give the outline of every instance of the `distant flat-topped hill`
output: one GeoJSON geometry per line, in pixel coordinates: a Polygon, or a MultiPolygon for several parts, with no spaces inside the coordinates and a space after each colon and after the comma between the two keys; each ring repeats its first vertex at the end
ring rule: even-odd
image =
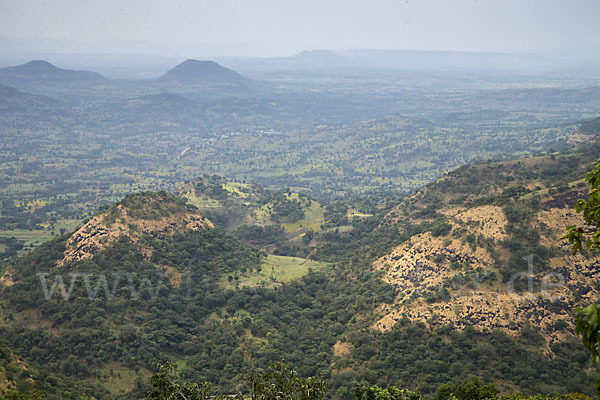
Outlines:
{"type": "Polygon", "coordinates": [[[249,80],[236,72],[211,61],[203,61],[188,59],[167,72],[158,79],[161,81],[168,81],[186,83],[193,83],[244,84],[249,80]]]}
{"type": "Polygon", "coordinates": [[[99,73],[81,70],[72,70],[59,68],[46,61],[40,60],[34,60],[22,65],[8,67],[0,69],[0,82],[9,85],[27,84],[38,81],[53,83],[104,83],[109,81],[99,73]]]}
{"type": "Polygon", "coordinates": [[[341,65],[348,64],[349,60],[345,57],[333,53],[333,52],[326,50],[305,50],[297,54],[292,57],[295,61],[310,62],[321,64],[332,64],[341,65]]]}

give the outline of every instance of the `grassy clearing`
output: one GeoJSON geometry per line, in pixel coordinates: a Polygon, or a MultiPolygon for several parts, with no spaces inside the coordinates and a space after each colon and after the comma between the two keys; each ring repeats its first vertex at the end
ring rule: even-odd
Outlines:
{"type": "Polygon", "coordinates": [[[13,237],[19,240],[24,241],[26,246],[38,246],[56,236],[60,235],[61,229],[65,229],[68,232],[74,230],[81,222],[78,220],[72,220],[67,219],[63,220],[59,220],[55,222],[54,226],[52,226],[48,223],[42,224],[45,229],[33,230],[18,229],[10,230],[0,231],[0,237],[8,238],[13,237]]]}
{"type": "Polygon", "coordinates": [[[209,198],[205,196],[197,196],[194,189],[192,189],[184,195],[184,198],[188,200],[189,203],[199,208],[217,208],[222,206],[218,200],[209,198]]]}
{"type": "Polygon", "coordinates": [[[138,371],[137,373],[134,369],[127,368],[117,363],[108,363],[99,371],[100,377],[92,382],[103,385],[111,394],[116,395],[124,394],[133,389],[135,385],[136,378],[139,377],[143,380],[149,379],[151,373],[144,369],[138,371]]]}
{"type": "Polygon", "coordinates": [[[326,232],[333,232],[337,231],[339,233],[344,233],[352,231],[354,228],[353,226],[349,225],[341,225],[343,226],[334,227],[327,229],[326,232]]]}
{"type": "Polygon", "coordinates": [[[227,181],[222,185],[223,189],[231,193],[234,197],[245,198],[249,197],[253,185],[247,184],[227,181]]]}
{"type": "Polygon", "coordinates": [[[35,230],[30,230],[17,229],[13,230],[8,230],[0,232],[0,237],[4,237],[8,238],[13,237],[19,240],[24,241],[26,246],[32,245],[37,246],[53,238],[53,236],[51,232],[45,229],[35,230]]]}
{"type": "Polygon", "coordinates": [[[347,212],[347,214],[348,218],[352,219],[354,217],[364,218],[373,216],[374,215],[370,214],[363,213],[353,208],[349,208],[347,212]]]}
{"type": "MultiPolygon", "coordinates": [[[[285,231],[289,233],[297,232],[301,228],[306,229],[310,229],[316,232],[321,231],[321,224],[323,224],[325,220],[321,207],[319,203],[311,200],[307,207],[306,205],[303,206],[304,214],[304,218],[294,222],[286,222],[285,218],[281,219],[282,223],[281,224],[285,231]]],[[[261,225],[274,224],[272,216],[272,203],[268,203],[260,207],[258,207],[253,210],[253,215],[257,223],[261,225]]],[[[302,201],[297,193],[292,193],[286,196],[291,200],[302,201]]]]}
{"type": "Polygon", "coordinates": [[[174,359],[173,363],[176,369],[180,371],[186,368],[187,366],[187,360],[183,358],[174,358],[174,359]]]}
{"type": "Polygon", "coordinates": [[[306,275],[312,270],[319,270],[332,265],[327,263],[295,257],[269,255],[262,263],[260,272],[253,271],[240,274],[237,281],[234,279],[230,282],[225,275],[221,280],[221,284],[228,288],[235,288],[236,284],[240,286],[248,286],[252,287],[261,286],[272,286],[293,281],[306,275]]]}
{"type": "MultiPolygon", "coordinates": [[[[81,225],[81,221],[76,219],[60,219],[62,220],[57,220],[54,224],[53,230],[58,234],[59,234],[61,229],[65,229],[67,232],[75,230],[79,226],[81,225]]],[[[52,228],[52,225],[48,225],[49,228],[52,228]]]]}
{"type": "Polygon", "coordinates": [[[264,225],[273,223],[272,222],[271,217],[272,213],[270,209],[272,205],[271,203],[268,203],[260,207],[257,207],[253,209],[253,215],[257,223],[264,225]]]}
{"type": "Polygon", "coordinates": [[[292,223],[283,223],[282,225],[287,232],[294,232],[301,228],[310,229],[316,232],[321,232],[321,224],[323,224],[325,220],[322,210],[319,203],[315,201],[311,201],[310,205],[304,209],[305,214],[303,219],[292,223]]]}

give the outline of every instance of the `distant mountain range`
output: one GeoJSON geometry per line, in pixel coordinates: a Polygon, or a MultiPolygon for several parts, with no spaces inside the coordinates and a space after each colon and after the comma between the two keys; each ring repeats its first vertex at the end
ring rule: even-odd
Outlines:
{"type": "Polygon", "coordinates": [[[342,66],[346,65],[351,64],[351,60],[345,57],[339,55],[327,50],[306,50],[297,54],[290,58],[290,60],[297,63],[306,64],[312,65],[313,67],[330,66],[342,66]]]}
{"type": "MultiPolygon", "coordinates": [[[[330,69],[341,68],[360,69],[467,69],[518,70],[524,71],[557,70],[566,69],[571,72],[574,67],[595,70],[600,60],[591,52],[575,57],[545,52],[537,53],[466,52],[450,51],[360,49],[349,49],[345,50],[306,50],[291,56],[256,57],[223,56],[206,61],[188,60],[179,65],[184,68],[194,64],[209,69],[220,70],[214,61],[248,77],[255,71],[284,70],[299,70],[330,69]]],[[[78,54],[49,55],[57,64],[78,66],[77,69],[100,71],[110,78],[123,79],[153,78],[163,75],[160,79],[171,80],[180,80],[181,75],[174,79],[172,75],[164,72],[179,61],[172,57],[113,54],[84,55],[78,54]]],[[[32,61],[27,64],[11,68],[10,74],[30,68],[44,70],[54,67],[43,61],[32,61]]],[[[210,81],[214,78],[209,75],[201,79],[210,81]]],[[[11,84],[1,78],[0,83],[11,84]]],[[[70,71],[84,74],[88,71],[70,71]]],[[[3,56],[4,62],[10,62],[3,56]]],[[[175,68],[169,72],[177,72],[175,68]]],[[[7,73],[6,69],[0,72],[7,73]]]]}
{"type": "Polygon", "coordinates": [[[530,53],[505,53],[481,52],[434,51],[354,49],[340,52],[339,55],[344,57],[361,67],[380,68],[397,68],[440,69],[449,68],[470,69],[475,68],[512,69],[516,68],[521,69],[544,67],[548,62],[544,57],[530,53]]]}
{"type": "MultiPolygon", "coordinates": [[[[59,68],[46,61],[40,60],[34,60],[22,65],[13,66],[0,69],[0,84],[18,87],[28,87],[33,84],[58,84],[95,85],[107,83],[111,81],[99,73],[82,70],[72,70],[59,68]]],[[[158,78],[158,82],[170,82],[195,84],[201,83],[244,85],[250,81],[238,73],[211,61],[202,61],[189,59],[169,70],[158,78]]]]}
{"type": "MultiPolygon", "coordinates": [[[[508,69],[515,68],[537,68],[546,65],[547,60],[538,55],[523,53],[483,53],[420,51],[366,50],[349,50],[336,52],[327,50],[306,50],[289,57],[230,57],[217,60],[233,69],[228,68],[214,61],[190,59],[183,61],[157,78],[152,82],[186,84],[211,84],[243,86],[251,81],[235,70],[251,71],[286,70],[315,70],[324,69],[328,70],[351,69],[388,69],[483,68],[508,69]]],[[[80,86],[105,84],[111,81],[98,73],[85,70],[62,69],[44,60],[34,60],[24,64],[0,69],[0,83],[16,87],[22,90],[37,84],[71,84],[80,86]]]]}

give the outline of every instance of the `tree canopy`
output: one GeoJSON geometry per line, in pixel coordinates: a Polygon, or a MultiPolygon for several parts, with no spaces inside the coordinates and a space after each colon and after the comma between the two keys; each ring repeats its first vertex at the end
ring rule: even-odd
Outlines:
{"type": "Polygon", "coordinates": [[[586,224],[585,226],[568,226],[567,238],[573,247],[573,253],[583,252],[583,242],[589,251],[598,251],[600,244],[600,194],[599,190],[600,180],[600,158],[594,168],[586,174],[586,182],[590,185],[589,198],[587,201],[583,199],[579,199],[575,205],[575,209],[578,213],[582,213],[586,224]]]}

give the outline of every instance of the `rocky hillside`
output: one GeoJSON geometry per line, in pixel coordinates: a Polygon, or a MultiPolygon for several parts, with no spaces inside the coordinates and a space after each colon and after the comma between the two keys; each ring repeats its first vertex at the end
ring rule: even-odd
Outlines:
{"type": "Polygon", "coordinates": [[[145,381],[154,362],[177,350],[173,344],[182,342],[184,335],[198,354],[211,329],[201,330],[210,325],[210,316],[223,302],[221,285],[227,285],[227,275],[236,276],[258,270],[265,256],[258,250],[247,246],[215,225],[182,199],[163,192],[144,192],[130,195],[95,215],[74,232],[55,238],[23,256],[13,258],[1,265],[0,278],[0,392],[15,387],[34,387],[57,398],[113,398],[135,389],[136,380],[145,381]]]}
{"type": "MultiPolygon", "coordinates": [[[[186,205],[183,201],[163,192],[155,193],[147,192],[128,196],[122,201],[114,205],[107,210],[91,218],[67,240],[63,259],[58,262],[59,266],[67,262],[79,261],[90,258],[108,247],[119,239],[124,237],[135,243],[139,243],[141,238],[145,236],[158,239],[163,239],[176,233],[213,228],[212,222],[195,212],[191,206],[186,205]]],[[[152,250],[144,246],[144,252],[147,256],[151,255],[152,250]]]]}
{"type": "Polygon", "coordinates": [[[429,232],[419,233],[374,262],[374,268],[385,271],[384,280],[394,286],[396,293],[396,300],[379,308],[383,316],[375,323],[375,328],[384,331],[391,329],[401,319],[424,322],[430,326],[453,325],[460,328],[470,326],[484,332],[500,329],[513,336],[519,335],[524,327],[534,327],[549,341],[563,340],[572,334],[573,309],[577,306],[595,301],[600,294],[600,256],[584,255],[573,256],[564,235],[568,225],[582,225],[584,220],[573,209],[576,200],[587,195],[585,183],[580,179],[592,164],[597,153],[591,148],[585,154],[537,157],[515,161],[466,166],[429,185],[402,203],[386,216],[385,224],[397,225],[402,231],[403,225],[429,223],[432,227],[429,232]]]}
{"type": "MultiPolygon", "coordinates": [[[[124,199],[94,216],[87,221],[78,229],[66,238],[61,256],[52,262],[56,267],[60,267],[86,260],[90,260],[95,256],[104,252],[119,244],[128,243],[135,252],[167,274],[170,279],[175,275],[172,268],[157,262],[153,258],[154,252],[153,241],[172,240],[173,236],[178,234],[183,235],[190,233],[195,233],[214,228],[213,223],[198,213],[194,206],[186,204],[184,200],[163,192],[143,192],[130,195],[124,199]]],[[[19,280],[20,271],[9,263],[0,275],[0,289],[12,286],[19,280]]]]}

